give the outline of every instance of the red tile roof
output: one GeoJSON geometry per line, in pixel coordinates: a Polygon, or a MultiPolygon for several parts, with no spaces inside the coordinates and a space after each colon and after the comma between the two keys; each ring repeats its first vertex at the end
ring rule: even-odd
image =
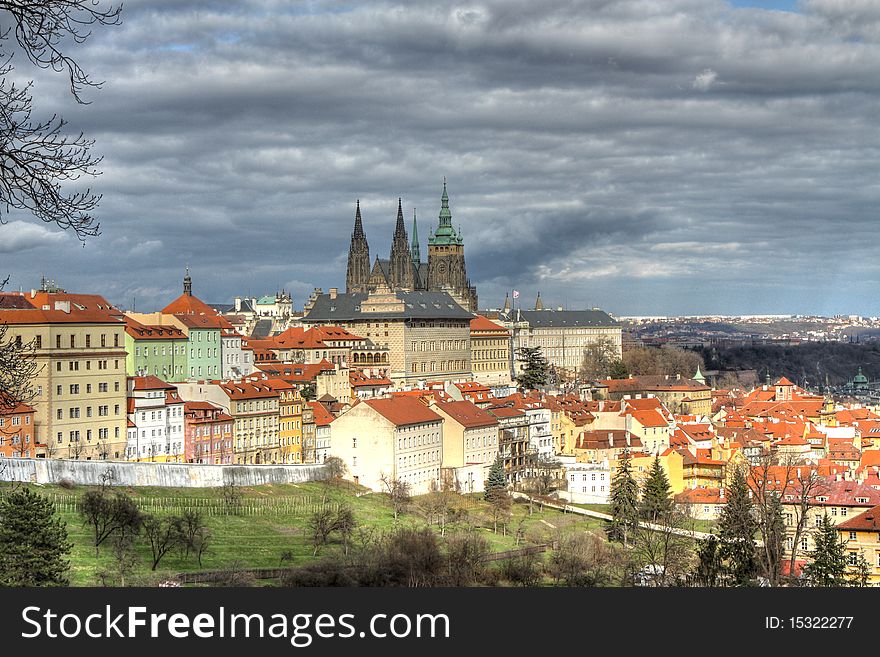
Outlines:
{"type": "Polygon", "coordinates": [[[722,496],[720,488],[697,487],[692,489],[687,489],[676,495],[675,496],[675,502],[679,504],[726,504],[727,500],[726,495],[722,496]]]}
{"type": "Polygon", "coordinates": [[[6,391],[0,391],[0,416],[6,416],[22,414],[34,413],[35,409],[28,404],[20,401],[13,400],[11,396],[6,391]],[[15,406],[11,406],[14,402],[15,406]]]}
{"type": "Polygon", "coordinates": [[[196,315],[219,316],[218,312],[202,301],[197,297],[193,295],[182,294],[176,299],[170,303],[161,311],[163,314],[182,315],[196,315]]]}
{"type": "Polygon", "coordinates": [[[509,330],[481,315],[478,315],[470,321],[470,328],[471,332],[479,331],[484,332],[488,331],[493,332],[504,333],[505,335],[509,334],[509,330]]]}
{"type": "Polygon", "coordinates": [[[880,504],[870,509],[861,513],[858,515],[845,521],[838,523],[836,527],[838,531],[859,531],[880,532],[880,524],[877,523],[880,521],[880,504]]]}
{"type": "Polygon", "coordinates": [[[324,405],[316,401],[306,403],[314,410],[314,421],[317,426],[326,426],[333,422],[335,418],[327,409],[324,405]]]}
{"type": "Polygon", "coordinates": [[[444,403],[438,404],[438,408],[448,415],[458,423],[466,428],[473,428],[489,426],[494,426],[498,424],[496,417],[489,413],[481,409],[469,401],[452,401],[444,403]]]}
{"type": "Polygon", "coordinates": [[[660,413],[655,410],[636,410],[628,414],[645,427],[668,427],[668,422],[660,413]]]}
{"type": "Polygon", "coordinates": [[[405,396],[382,399],[374,399],[363,402],[391,422],[397,426],[403,426],[435,422],[441,422],[443,419],[417,398],[405,396]]]}
{"type": "Polygon", "coordinates": [[[133,386],[133,390],[173,390],[177,388],[153,375],[144,376],[129,377],[129,381],[133,386]]]}
{"type": "Polygon", "coordinates": [[[7,308],[0,310],[0,324],[13,324],[17,325],[28,324],[83,323],[91,324],[122,323],[124,314],[100,295],[37,292],[34,296],[27,299],[34,308],[7,308]]]}
{"type": "Polygon", "coordinates": [[[228,381],[230,382],[220,383],[220,388],[232,400],[264,399],[271,398],[278,398],[278,393],[272,387],[261,383],[254,383],[239,381],[228,381]]]}
{"type": "Polygon", "coordinates": [[[598,430],[594,431],[584,431],[579,434],[575,445],[575,449],[595,450],[604,449],[618,449],[623,448],[636,449],[644,447],[641,441],[636,435],[624,430],[598,430]]]}

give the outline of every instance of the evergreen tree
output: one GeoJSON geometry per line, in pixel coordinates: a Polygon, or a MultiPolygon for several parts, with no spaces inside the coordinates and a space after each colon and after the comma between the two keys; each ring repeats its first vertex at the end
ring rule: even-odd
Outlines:
{"type": "Polygon", "coordinates": [[[835,526],[825,513],[815,535],[815,550],[811,553],[812,561],[804,567],[804,574],[811,585],[818,587],[839,587],[846,586],[850,583],[847,577],[847,556],[845,546],[841,540],[835,526]]]}
{"type": "Polygon", "coordinates": [[[722,542],[720,553],[735,583],[740,586],[748,586],[755,574],[756,568],[756,547],[754,536],[757,529],[744,468],[739,467],[734,470],[734,475],[729,489],[728,500],[721,512],[719,526],[719,536],[722,542]]]}
{"type": "Polygon", "coordinates": [[[697,539],[696,548],[698,559],[697,569],[695,574],[698,580],[703,586],[710,587],[715,587],[723,570],[720,549],[721,544],[717,536],[711,534],[704,539],[697,539]]]}
{"type": "Polygon", "coordinates": [[[55,516],[54,503],[24,487],[0,498],[0,585],[19,587],[52,586],[67,586],[69,562],[66,558],[70,552],[73,544],[69,541],[65,523],[55,516]]]}
{"type": "Polygon", "coordinates": [[[861,550],[858,555],[855,570],[851,575],[850,580],[850,586],[855,587],[867,587],[871,572],[871,567],[861,550]]]}
{"type": "Polygon", "coordinates": [[[611,363],[609,374],[609,378],[614,379],[622,379],[627,378],[629,374],[629,370],[626,364],[622,360],[618,359],[611,363]]]}
{"type": "Polygon", "coordinates": [[[506,477],[501,459],[497,458],[490,468],[487,481],[485,483],[485,488],[484,499],[491,500],[492,496],[500,492],[506,493],[507,487],[506,477]]]}
{"type": "Polygon", "coordinates": [[[524,365],[521,374],[515,378],[518,384],[520,389],[527,390],[536,389],[546,384],[548,380],[550,371],[548,362],[541,352],[540,347],[521,347],[516,350],[516,359],[524,365]]]}
{"type": "Polygon", "coordinates": [[[610,492],[612,521],[608,529],[609,538],[613,540],[622,540],[626,547],[628,543],[628,538],[632,530],[638,526],[638,485],[632,474],[631,458],[628,451],[624,451],[620,458],[617,470],[611,484],[610,492]]]}
{"type": "Polygon", "coordinates": [[[661,518],[667,515],[673,508],[673,502],[670,484],[664,468],[660,463],[659,456],[656,455],[642,489],[642,498],[639,508],[640,516],[651,522],[656,522],[661,518]]]}

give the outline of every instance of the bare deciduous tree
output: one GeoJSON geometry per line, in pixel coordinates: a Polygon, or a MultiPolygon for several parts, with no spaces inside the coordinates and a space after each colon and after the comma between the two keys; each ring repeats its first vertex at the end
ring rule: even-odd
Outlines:
{"type": "Polygon", "coordinates": [[[393,512],[395,521],[399,515],[407,510],[411,503],[411,488],[410,483],[386,474],[381,474],[380,481],[384,490],[388,496],[393,512]]]}

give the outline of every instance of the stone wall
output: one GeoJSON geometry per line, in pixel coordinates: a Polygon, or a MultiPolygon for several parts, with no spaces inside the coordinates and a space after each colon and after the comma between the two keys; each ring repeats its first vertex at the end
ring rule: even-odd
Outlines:
{"type": "Polygon", "coordinates": [[[271,484],[298,483],[322,479],[327,469],[324,465],[267,465],[255,466],[186,464],[180,463],[159,463],[8,458],[0,460],[0,481],[18,481],[45,484],[56,484],[65,479],[80,485],[98,485],[107,471],[112,470],[114,485],[130,486],[185,487],[219,487],[229,483],[244,486],[253,486],[271,484]]]}

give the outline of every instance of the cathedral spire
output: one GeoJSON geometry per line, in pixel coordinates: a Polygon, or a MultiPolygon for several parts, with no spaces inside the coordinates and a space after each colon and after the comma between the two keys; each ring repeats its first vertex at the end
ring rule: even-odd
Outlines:
{"type": "Polygon", "coordinates": [[[420,249],[417,229],[416,210],[414,207],[413,210],[412,241],[411,244],[411,257],[413,264],[417,269],[420,265],[420,249]]]}
{"type": "Polygon", "coordinates": [[[357,199],[356,206],[356,213],[353,233],[352,234],[352,239],[362,238],[365,239],[365,234],[363,230],[362,221],[359,203],[359,199],[357,199]]]}
{"type": "Polygon", "coordinates": [[[404,223],[404,219],[402,211],[402,200],[400,197],[398,200],[398,205],[397,218],[394,236],[395,239],[402,235],[406,239],[406,233],[404,223]]]}
{"type": "Polygon", "coordinates": [[[541,298],[540,292],[538,292],[537,295],[535,306],[535,310],[538,311],[543,310],[543,304],[541,298]]]}
{"type": "Polygon", "coordinates": [[[346,278],[346,293],[366,292],[370,274],[370,267],[369,246],[363,228],[358,198],[356,206],[356,213],[349,251],[346,278]]]}
{"type": "Polygon", "coordinates": [[[440,224],[441,227],[447,226],[451,228],[452,227],[451,220],[451,212],[449,208],[449,203],[446,180],[444,176],[443,189],[441,199],[441,208],[439,216],[440,224]]]}
{"type": "Polygon", "coordinates": [[[192,296],[192,280],[189,274],[189,268],[187,265],[185,276],[183,280],[183,291],[184,295],[188,296],[192,296]]]}
{"type": "Polygon", "coordinates": [[[399,198],[396,226],[393,238],[389,262],[391,288],[395,290],[403,290],[410,291],[414,289],[414,278],[412,257],[405,227],[402,209],[402,199],[399,198]]]}

